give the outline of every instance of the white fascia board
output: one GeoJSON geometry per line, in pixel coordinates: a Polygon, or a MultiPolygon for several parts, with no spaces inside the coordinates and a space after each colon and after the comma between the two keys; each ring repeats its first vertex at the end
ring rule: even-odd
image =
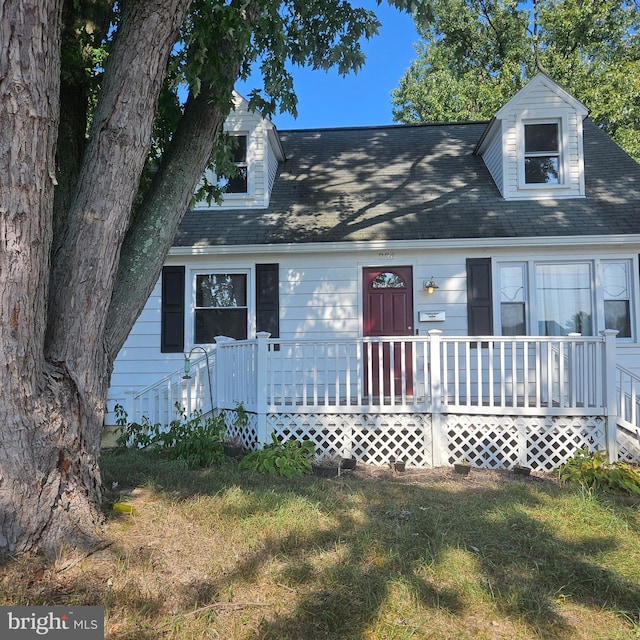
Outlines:
{"type": "Polygon", "coordinates": [[[502,120],[499,120],[494,117],[487,125],[480,138],[474,150],[473,154],[476,155],[483,156],[486,150],[492,143],[496,135],[501,134],[502,130],[502,120]]]}
{"type": "Polygon", "coordinates": [[[517,111],[521,110],[520,104],[527,104],[529,94],[536,90],[538,86],[543,85],[549,91],[555,94],[571,108],[584,118],[589,114],[588,108],[547,75],[545,73],[539,72],[503,106],[495,113],[495,119],[502,119],[506,117],[513,111],[517,111]]]}
{"type": "Polygon", "coordinates": [[[168,256],[182,256],[255,254],[260,255],[274,253],[286,253],[311,254],[341,252],[394,250],[457,249],[487,249],[517,247],[620,247],[632,245],[640,245],[640,234],[626,235],[612,235],[570,236],[477,239],[471,238],[436,240],[378,241],[367,241],[299,244],[293,243],[254,245],[228,245],[181,247],[172,247],[168,256]]]}
{"type": "Polygon", "coordinates": [[[267,136],[276,157],[279,163],[286,161],[286,155],[284,150],[276,127],[270,121],[266,121],[267,123],[267,136]]]}

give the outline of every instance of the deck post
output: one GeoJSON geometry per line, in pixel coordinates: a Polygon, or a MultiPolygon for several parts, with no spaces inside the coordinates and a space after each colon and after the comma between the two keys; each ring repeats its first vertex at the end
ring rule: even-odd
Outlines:
{"type": "Polygon", "coordinates": [[[124,390],[125,397],[123,407],[127,415],[128,422],[140,422],[141,416],[137,416],[137,411],[136,400],[135,396],[136,390],[131,388],[124,390]]]}
{"type": "Polygon", "coordinates": [[[446,449],[446,440],[443,436],[442,403],[441,358],[441,339],[442,331],[437,329],[433,329],[428,331],[430,339],[429,344],[429,403],[431,410],[431,419],[433,458],[433,466],[438,467],[448,463],[448,457],[446,449]]]}
{"type": "Polygon", "coordinates": [[[269,352],[268,347],[268,340],[271,334],[268,332],[257,332],[256,385],[256,406],[257,428],[257,442],[260,449],[266,443],[268,435],[267,430],[267,396],[268,392],[267,385],[267,372],[269,352]]]}
{"type": "Polygon", "coordinates": [[[604,350],[604,356],[603,397],[605,404],[605,422],[606,446],[609,463],[616,462],[618,457],[617,442],[617,420],[618,414],[616,384],[616,338],[618,330],[607,329],[601,332],[605,339],[604,350]]]}
{"type": "Polygon", "coordinates": [[[235,339],[227,336],[215,336],[215,340],[217,352],[216,357],[216,368],[214,382],[215,388],[213,393],[215,398],[216,410],[230,408],[229,403],[230,399],[227,397],[226,388],[226,383],[230,373],[226,371],[228,365],[227,350],[223,349],[225,345],[235,342],[235,339]]]}

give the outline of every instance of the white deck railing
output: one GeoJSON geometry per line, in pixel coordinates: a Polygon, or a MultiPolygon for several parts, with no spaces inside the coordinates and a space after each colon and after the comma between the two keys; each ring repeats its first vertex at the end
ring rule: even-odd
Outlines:
{"type": "Polygon", "coordinates": [[[185,411],[187,415],[191,415],[194,411],[201,411],[205,414],[212,411],[212,404],[216,404],[213,398],[213,380],[218,367],[216,360],[216,352],[215,348],[206,356],[191,360],[188,375],[181,369],[163,378],[159,381],[140,390],[127,393],[126,410],[130,421],[138,423],[147,418],[152,424],[160,423],[166,425],[178,416],[176,405],[185,411]]]}
{"type": "Polygon", "coordinates": [[[604,414],[607,406],[606,384],[607,341],[606,337],[444,337],[434,330],[428,337],[339,339],[331,340],[287,340],[262,338],[240,342],[226,341],[218,345],[217,403],[220,408],[233,408],[238,401],[252,411],[261,403],[270,412],[292,411],[312,413],[383,412],[448,411],[491,414],[510,413],[556,415],[604,414]]]}
{"type": "Polygon", "coordinates": [[[255,340],[239,341],[221,338],[208,355],[210,371],[205,357],[192,360],[189,380],[181,370],[140,391],[130,394],[126,408],[134,422],[145,416],[153,423],[167,423],[176,417],[176,403],[190,414],[193,410],[232,409],[241,402],[247,410],[258,414],[275,413],[456,413],[492,415],[611,416],[633,433],[640,431],[640,377],[615,365],[615,331],[599,337],[467,337],[443,336],[440,331],[431,331],[429,336],[319,340],[295,340],[273,339],[262,333],[255,340]]]}
{"type": "MultiPolygon", "coordinates": [[[[450,337],[433,330],[429,336],[319,340],[292,340],[270,339],[265,333],[253,340],[239,341],[220,339],[209,355],[210,373],[204,357],[192,360],[189,380],[185,379],[181,370],[132,395],[126,408],[132,418],[139,421],[144,414],[153,422],[168,421],[174,417],[176,402],[190,413],[194,410],[210,411],[212,400],[216,408],[231,409],[241,402],[248,411],[349,412],[421,412],[443,411],[493,414],[510,413],[556,415],[604,414],[607,406],[607,346],[615,351],[615,339],[603,337],[450,337]]],[[[640,381],[628,371],[617,368],[617,412],[622,419],[638,426],[640,381]]]]}
{"type": "Polygon", "coordinates": [[[488,337],[484,338],[432,336],[432,377],[434,373],[434,358],[438,357],[442,408],[473,413],[503,413],[559,415],[600,413],[606,407],[604,377],[605,355],[605,337],[599,337],[488,337]]]}

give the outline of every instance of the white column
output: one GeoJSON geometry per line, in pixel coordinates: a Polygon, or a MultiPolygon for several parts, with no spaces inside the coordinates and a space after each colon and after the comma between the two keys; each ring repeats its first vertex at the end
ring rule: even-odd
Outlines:
{"type": "Polygon", "coordinates": [[[433,329],[428,331],[430,339],[429,350],[429,362],[430,382],[429,389],[431,412],[433,456],[433,464],[435,468],[447,464],[447,444],[443,431],[442,408],[442,398],[441,363],[441,337],[442,331],[437,329],[433,329]]]}
{"type": "Polygon", "coordinates": [[[256,403],[257,425],[257,436],[258,446],[266,444],[269,433],[267,433],[267,410],[268,404],[267,400],[268,388],[268,359],[269,355],[268,344],[269,332],[258,332],[256,335],[257,340],[256,403]]]}
{"type": "Polygon", "coordinates": [[[617,432],[617,420],[618,414],[616,384],[616,342],[617,330],[608,329],[601,332],[605,339],[604,350],[604,362],[603,397],[605,401],[605,414],[606,448],[609,462],[613,462],[617,461],[618,456],[616,432],[617,432]]]}

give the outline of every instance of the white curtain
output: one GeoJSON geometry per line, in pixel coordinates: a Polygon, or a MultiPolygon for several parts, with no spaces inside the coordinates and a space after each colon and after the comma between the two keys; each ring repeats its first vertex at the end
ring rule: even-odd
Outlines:
{"type": "Polygon", "coordinates": [[[537,314],[540,334],[549,336],[564,335],[575,332],[585,335],[593,335],[592,284],[591,264],[586,263],[564,264],[536,264],[536,286],[537,314]]]}

